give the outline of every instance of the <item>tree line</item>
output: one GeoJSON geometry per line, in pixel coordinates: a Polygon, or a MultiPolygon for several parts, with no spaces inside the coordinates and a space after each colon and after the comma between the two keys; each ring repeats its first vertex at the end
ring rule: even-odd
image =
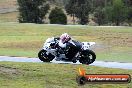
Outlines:
{"type": "Polygon", "coordinates": [[[19,16],[18,18],[19,22],[23,23],[27,22],[28,23],[44,23],[44,18],[49,11],[50,9],[51,11],[49,15],[50,23],[57,24],[67,24],[67,15],[70,15],[73,19],[73,24],[75,24],[76,23],[75,18],[79,19],[77,20],[78,24],[80,24],[85,25],[89,23],[89,20],[91,20],[99,25],[121,25],[125,23],[128,25],[132,25],[132,0],[47,0],[49,1],[43,0],[16,0],[18,1],[19,9],[19,16]],[[50,6],[51,8],[54,3],[56,6],[55,8],[51,9],[50,6]]]}

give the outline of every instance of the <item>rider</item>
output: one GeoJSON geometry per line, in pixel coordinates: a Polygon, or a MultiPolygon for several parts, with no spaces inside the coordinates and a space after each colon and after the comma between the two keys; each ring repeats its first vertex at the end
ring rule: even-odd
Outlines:
{"type": "Polygon", "coordinates": [[[66,43],[71,42],[71,38],[70,35],[69,35],[66,33],[65,33],[60,36],[59,45],[61,48],[66,48],[66,43]]]}
{"type": "MultiPolygon", "coordinates": [[[[68,35],[68,33],[64,33],[60,36],[59,43],[58,44],[62,49],[66,49],[69,45],[73,47],[76,46],[72,41],[72,39],[70,35],[68,35]]],[[[73,61],[75,60],[72,58],[73,61]]],[[[71,54],[70,52],[69,54],[71,54]]],[[[70,55],[70,56],[73,57],[70,55]]],[[[69,55],[68,55],[69,56],[69,55]]]]}

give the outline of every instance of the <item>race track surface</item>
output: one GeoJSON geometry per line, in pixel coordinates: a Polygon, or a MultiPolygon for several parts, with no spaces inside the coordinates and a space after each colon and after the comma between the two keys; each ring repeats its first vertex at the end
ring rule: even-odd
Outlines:
{"type": "MultiPolygon", "coordinates": [[[[89,65],[104,67],[113,68],[129,69],[132,69],[132,63],[126,63],[112,62],[97,61],[96,61],[93,63],[89,65]]],[[[38,59],[39,58],[34,58],[20,57],[12,57],[4,56],[0,56],[0,61],[4,61],[15,62],[30,62],[39,63],[37,62],[41,63],[43,62],[38,59]]],[[[51,63],[62,64],[82,64],[78,62],[76,63],[68,62],[60,61],[53,60],[52,62],[51,60],[51,63]]]]}

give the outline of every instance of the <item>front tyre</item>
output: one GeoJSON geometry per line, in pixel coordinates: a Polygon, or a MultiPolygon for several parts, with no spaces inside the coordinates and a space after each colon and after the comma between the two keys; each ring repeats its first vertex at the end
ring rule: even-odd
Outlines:
{"type": "Polygon", "coordinates": [[[42,49],[42,50],[39,51],[38,56],[40,60],[44,62],[48,62],[52,61],[55,57],[55,56],[49,53],[47,56],[46,52],[48,51],[42,49]]]}
{"type": "Polygon", "coordinates": [[[79,62],[80,60],[80,63],[84,64],[88,64],[86,65],[93,63],[95,61],[96,57],[95,53],[91,50],[84,50],[84,52],[83,50],[81,54],[80,57],[81,55],[79,62]]]}

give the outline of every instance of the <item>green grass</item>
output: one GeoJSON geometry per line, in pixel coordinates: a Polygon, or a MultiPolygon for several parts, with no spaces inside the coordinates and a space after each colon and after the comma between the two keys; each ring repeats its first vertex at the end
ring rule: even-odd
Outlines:
{"type": "MultiPolygon", "coordinates": [[[[132,84],[132,83],[126,84],[87,84],[83,86],[78,86],[78,84],[76,82],[76,77],[78,73],[78,67],[79,69],[80,65],[57,64],[43,63],[20,63],[4,62],[0,62],[0,88],[19,88],[17,87],[24,88],[107,88],[131,88],[132,84]]],[[[132,75],[132,70],[113,69],[112,69],[97,67],[93,66],[81,65],[86,71],[87,74],[128,74],[132,75]]]]}
{"type": "Polygon", "coordinates": [[[102,45],[98,47],[95,47],[93,50],[96,52],[97,56],[97,60],[113,61],[128,62],[132,62],[132,59],[129,57],[132,57],[132,27],[103,27],[83,26],[69,26],[57,25],[53,25],[35,24],[26,23],[26,24],[13,23],[7,22],[1,22],[0,25],[0,55],[13,56],[20,56],[33,57],[37,57],[37,54],[39,50],[40,50],[42,46],[44,41],[49,37],[56,36],[58,36],[65,32],[69,33],[74,38],[80,41],[92,41],[96,42],[97,45],[102,45]]]}
{"type": "Polygon", "coordinates": [[[36,53],[40,51],[38,50],[31,50],[17,49],[11,49],[7,48],[9,49],[5,48],[0,48],[0,54],[4,56],[16,56],[23,57],[21,56],[30,57],[37,57],[37,54],[39,53],[36,53]],[[35,51],[36,51],[36,52],[35,53],[35,51]]]}
{"type": "Polygon", "coordinates": [[[97,60],[104,61],[111,61],[124,62],[132,62],[132,60],[130,58],[132,55],[128,53],[107,53],[103,54],[97,54],[99,59],[97,60]]]}

